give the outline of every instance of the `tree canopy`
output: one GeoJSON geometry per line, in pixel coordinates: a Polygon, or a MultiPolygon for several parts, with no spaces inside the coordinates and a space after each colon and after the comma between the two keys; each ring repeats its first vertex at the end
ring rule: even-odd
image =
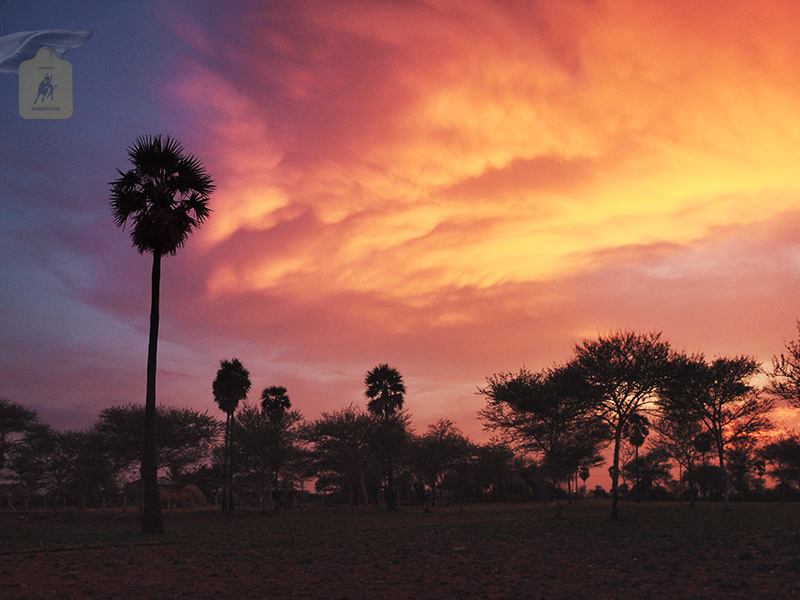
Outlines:
{"type": "MultiPolygon", "coordinates": [[[[790,341],[785,344],[785,351],[772,358],[772,371],[768,373],[769,379],[767,387],[767,391],[784,400],[795,408],[800,408],[800,340],[790,341]]],[[[800,319],[796,324],[798,334],[800,334],[800,319]]]]}
{"type": "Polygon", "coordinates": [[[7,454],[19,441],[21,435],[31,430],[38,423],[38,417],[36,411],[28,409],[23,406],[8,399],[0,398],[0,470],[4,467],[7,454]]]}
{"type": "Polygon", "coordinates": [[[671,351],[668,343],[661,339],[661,333],[640,334],[630,331],[622,331],[608,335],[602,335],[594,340],[586,340],[575,346],[575,361],[582,378],[593,389],[592,393],[599,408],[599,415],[610,427],[613,443],[613,461],[611,469],[612,489],[612,518],[618,518],[618,488],[620,469],[620,449],[629,420],[652,403],[657,392],[662,388],[667,372],[671,351]]]}
{"type": "Polygon", "coordinates": [[[223,490],[222,511],[228,511],[234,509],[231,480],[232,476],[230,460],[231,456],[231,433],[233,416],[240,401],[245,399],[251,387],[250,375],[248,371],[239,360],[234,358],[230,360],[222,360],[212,385],[213,398],[220,408],[226,415],[223,457],[223,490]]]}
{"type": "Polygon", "coordinates": [[[663,384],[660,401],[665,410],[676,412],[701,422],[710,436],[719,461],[719,466],[725,477],[725,501],[727,507],[729,502],[729,476],[725,464],[726,449],[744,438],[761,432],[772,427],[768,415],[773,408],[774,400],[770,397],[764,397],[753,384],[753,379],[762,369],[754,358],[743,356],[730,358],[719,357],[709,361],[702,354],[689,355],[676,355],[671,362],[670,375],[663,384]]]}
{"type": "Polygon", "coordinates": [[[499,432],[504,441],[525,452],[531,452],[538,457],[553,486],[568,480],[585,462],[593,460],[599,447],[608,436],[607,428],[601,420],[595,395],[585,379],[581,377],[576,364],[566,364],[535,373],[524,368],[515,374],[509,373],[497,374],[487,379],[487,385],[478,392],[487,398],[487,405],[479,413],[486,429],[499,432]]]}
{"type": "Polygon", "coordinates": [[[127,151],[133,168],[125,172],[117,169],[119,178],[112,182],[110,202],[115,223],[120,228],[131,222],[130,235],[133,246],[141,253],[148,252],[160,255],[175,254],[184,244],[191,232],[202,224],[211,215],[208,200],[215,187],[212,179],[198,159],[186,153],[182,145],[173,138],[157,136],[139,136],[127,151]]]}
{"type": "Polygon", "coordinates": [[[369,400],[367,409],[374,414],[384,417],[388,417],[394,414],[402,408],[406,391],[402,376],[396,369],[386,364],[380,364],[368,372],[365,378],[366,396],[369,400]]]}

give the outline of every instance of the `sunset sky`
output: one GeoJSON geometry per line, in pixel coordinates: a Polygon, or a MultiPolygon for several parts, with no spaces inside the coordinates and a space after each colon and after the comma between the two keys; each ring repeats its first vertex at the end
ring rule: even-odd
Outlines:
{"type": "Polygon", "coordinates": [[[22,120],[18,114],[18,76],[0,72],[0,396],[37,409],[44,420],[60,428],[88,428],[103,407],[144,400],[151,257],[137,255],[126,232],[115,228],[108,204],[109,182],[129,166],[126,150],[140,134],[174,136],[205,165],[217,183],[212,217],[176,256],[163,261],[158,403],[218,412],[210,390],[220,359],[239,358],[251,372],[253,403],[267,385],[284,385],[295,407],[308,418],[364,401],[364,375],[379,362],[395,366],[406,379],[406,403],[418,432],[439,418],[450,418],[473,439],[488,439],[475,415],[484,402],[475,392],[494,372],[543,368],[570,358],[575,342],[614,330],[659,331],[677,348],[714,356],[749,354],[766,363],[797,335],[800,250],[800,4],[795,2],[617,0],[505,1],[490,0],[197,2],[66,3],[1,0],[0,35],[49,28],[92,30],[91,40],[64,56],[73,66],[74,113],[70,120],[22,120]]]}

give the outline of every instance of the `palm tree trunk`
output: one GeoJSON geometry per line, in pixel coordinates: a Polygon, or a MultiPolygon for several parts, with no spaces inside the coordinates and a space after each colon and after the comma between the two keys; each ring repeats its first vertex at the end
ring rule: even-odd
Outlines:
{"type": "Polygon", "coordinates": [[[222,495],[222,501],[221,510],[226,513],[229,509],[229,504],[230,492],[228,480],[229,470],[229,447],[230,421],[231,417],[230,413],[226,413],[226,418],[224,439],[223,458],[222,495]]]}
{"type": "Polygon", "coordinates": [[[154,250],[153,259],[151,294],[151,308],[147,366],[147,376],[143,449],[142,461],[140,471],[143,487],[142,506],[142,534],[163,534],[163,525],[157,479],[156,397],[157,347],[159,323],[159,310],[161,255],[154,250]]]}
{"type": "Polygon", "coordinates": [[[227,511],[234,511],[234,505],[232,483],[232,476],[233,472],[232,467],[232,443],[231,438],[233,422],[233,411],[228,416],[229,425],[228,426],[228,438],[227,445],[228,443],[227,456],[227,492],[228,496],[227,505],[227,511]]]}

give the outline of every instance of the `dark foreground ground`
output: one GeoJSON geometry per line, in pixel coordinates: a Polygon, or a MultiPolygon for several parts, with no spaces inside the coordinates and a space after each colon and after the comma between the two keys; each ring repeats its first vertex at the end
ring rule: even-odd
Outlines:
{"type": "Polygon", "coordinates": [[[365,599],[388,598],[541,599],[800,598],[800,504],[744,504],[724,513],[721,505],[623,504],[621,521],[611,522],[608,503],[587,501],[576,506],[532,505],[492,505],[439,509],[427,514],[416,508],[403,508],[393,515],[379,510],[370,515],[339,508],[306,508],[265,515],[241,510],[227,515],[209,511],[166,511],[167,534],[154,538],[139,535],[136,512],[96,511],[28,514],[0,513],[0,598],[150,598],[154,599],[251,598],[365,599]]]}

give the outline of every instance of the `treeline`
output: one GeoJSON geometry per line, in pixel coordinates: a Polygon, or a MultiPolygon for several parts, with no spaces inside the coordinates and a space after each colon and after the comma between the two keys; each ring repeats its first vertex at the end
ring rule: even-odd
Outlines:
{"type": "MultiPolygon", "coordinates": [[[[612,513],[616,516],[618,499],[720,499],[800,499],[800,436],[791,431],[777,431],[770,419],[778,401],[800,408],[800,342],[789,342],[766,374],[752,357],[708,357],[676,351],[659,335],[620,332],[576,344],[573,359],[536,372],[527,370],[491,375],[479,392],[487,401],[479,415],[486,429],[496,434],[490,443],[478,444],[467,438],[451,420],[442,419],[417,435],[404,408],[405,387],[400,372],[386,364],[378,365],[365,376],[366,407],[355,404],[308,421],[292,407],[287,389],[279,386],[264,388],[257,403],[246,402],[251,385],[249,373],[238,360],[222,361],[211,391],[226,421],[192,409],[158,408],[158,461],[161,478],[177,488],[193,485],[228,510],[241,503],[267,508],[296,501],[301,490],[312,488],[321,501],[394,508],[397,503],[430,505],[460,502],[518,499],[572,498],[585,495],[590,469],[605,465],[604,450],[610,449],[612,513]]],[[[123,501],[125,485],[137,479],[143,448],[144,407],[135,404],[104,409],[88,431],[57,431],[40,421],[34,411],[0,398],[0,492],[5,506],[117,506],[123,501]]],[[[610,495],[597,485],[591,494],[610,495]]]]}
{"type": "MultiPolygon", "coordinates": [[[[264,509],[295,503],[301,494],[328,503],[347,503],[367,509],[387,502],[438,504],[529,496],[538,484],[538,472],[533,461],[520,460],[502,444],[474,444],[451,421],[441,420],[419,435],[412,433],[408,412],[401,410],[387,419],[354,404],[308,421],[289,406],[279,411],[262,403],[245,402],[239,405],[230,423],[229,465],[232,505],[258,506],[264,509]],[[393,470],[392,500],[387,499],[387,463],[393,470]]],[[[3,462],[0,471],[0,509],[38,507],[105,507],[138,504],[144,407],[131,404],[104,409],[88,431],[57,431],[37,419],[36,413],[8,400],[0,400],[0,419],[3,423],[3,462]]],[[[198,486],[210,503],[222,505],[225,497],[225,422],[198,410],[159,407],[157,415],[159,484],[178,490],[190,485],[198,486]]]]}
{"type": "Polygon", "coordinates": [[[602,461],[600,451],[610,445],[612,461],[609,471],[611,478],[612,516],[616,518],[620,494],[629,490],[631,480],[635,498],[672,495],[694,500],[697,494],[723,498],[727,508],[733,491],[742,499],[764,489],[764,475],[769,474],[777,480],[782,496],[787,497],[800,478],[800,440],[794,432],[775,432],[771,417],[778,400],[800,408],[800,342],[789,342],[783,354],[774,357],[771,370],[765,373],[755,359],[745,356],[708,358],[701,354],[690,355],[672,348],[659,334],[617,333],[576,344],[573,359],[538,372],[523,370],[516,374],[499,374],[489,378],[481,392],[488,400],[480,414],[488,428],[499,432],[507,444],[535,455],[554,487],[602,461]],[[675,466],[680,473],[677,485],[668,486],[675,466]],[[759,378],[765,379],[766,385],[756,385],[759,378]]]}

